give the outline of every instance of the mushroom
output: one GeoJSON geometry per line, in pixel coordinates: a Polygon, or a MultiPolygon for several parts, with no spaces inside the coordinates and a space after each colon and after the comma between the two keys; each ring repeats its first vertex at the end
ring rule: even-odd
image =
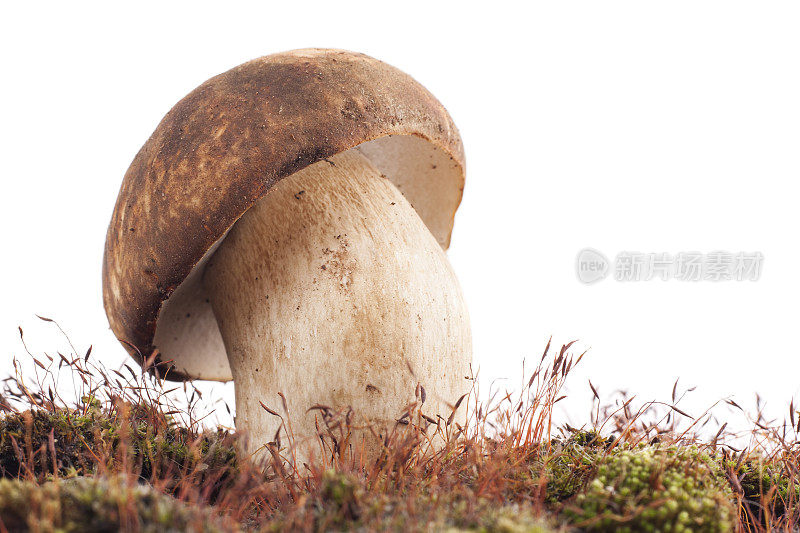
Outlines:
{"type": "Polygon", "coordinates": [[[459,285],[445,254],[464,183],[464,158],[460,136],[448,113],[429,92],[405,73],[365,55],[337,50],[305,49],[258,58],[208,80],[179,102],[164,118],[133,161],[124,178],[107,235],[103,273],[104,304],[112,330],[136,360],[165,379],[235,380],[236,426],[248,435],[248,449],[255,452],[278,436],[283,443],[293,440],[300,459],[314,455],[321,405],[332,410],[352,410],[358,434],[354,442],[369,451],[379,445],[369,435],[386,436],[411,402],[423,399],[422,411],[431,419],[447,420],[457,399],[470,389],[471,338],[467,312],[459,285]]]}

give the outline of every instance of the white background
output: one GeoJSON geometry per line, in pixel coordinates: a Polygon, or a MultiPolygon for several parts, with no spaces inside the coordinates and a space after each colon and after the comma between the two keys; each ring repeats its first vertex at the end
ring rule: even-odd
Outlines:
{"type": "MultiPolygon", "coordinates": [[[[589,378],[605,394],[622,387],[646,399],[668,399],[674,380],[698,387],[691,405],[699,407],[729,395],[746,404],[759,392],[777,416],[800,390],[797,331],[798,312],[800,123],[800,10],[795,2],[635,2],[555,2],[522,8],[516,4],[419,3],[219,4],[137,2],[125,10],[106,3],[83,8],[72,5],[5,4],[0,13],[0,186],[2,243],[0,320],[0,363],[9,372],[11,356],[24,354],[16,326],[22,326],[32,352],[65,350],[64,343],[34,313],[56,318],[82,352],[88,345],[113,368],[126,357],[108,328],[101,301],[101,258],[106,229],[122,176],[136,152],[171,106],[205,79],[252,58],[277,51],[310,46],[345,48],[371,54],[412,74],[447,106],[463,134],[468,162],[467,185],[449,256],[463,286],[472,317],[476,361],[485,383],[504,376],[516,387],[523,357],[535,362],[551,334],[557,344],[578,338],[577,348],[591,350],[571,382],[566,408],[575,422],[586,421],[589,378]],[[624,284],[610,279],[589,287],[577,282],[574,267],[576,253],[589,245],[612,257],[618,252],[761,251],[765,258],[760,282],[714,283],[645,282],[624,284]]],[[[230,398],[229,385],[217,392],[230,398]]]]}

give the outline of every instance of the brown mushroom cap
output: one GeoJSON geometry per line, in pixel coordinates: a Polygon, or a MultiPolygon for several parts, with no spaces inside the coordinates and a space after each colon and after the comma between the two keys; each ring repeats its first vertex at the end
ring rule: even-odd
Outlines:
{"type": "Polygon", "coordinates": [[[199,278],[205,261],[235,222],[281,179],[325,158],[358,147],[404,194],[442,246],[446,250],[464,183],[464,152],[458,132],[445,108],[418,82],[397,69],[365,55],[339,50],[307,49],[266,56],[241,65],[206,81],[171,109],[136,156],[125,175],[108,230],[103,264],[103,293],[105,309],[113,332],[140,363],[149,359],[162,376],[172,379],[231,379],[225,351],[199,278]]]}

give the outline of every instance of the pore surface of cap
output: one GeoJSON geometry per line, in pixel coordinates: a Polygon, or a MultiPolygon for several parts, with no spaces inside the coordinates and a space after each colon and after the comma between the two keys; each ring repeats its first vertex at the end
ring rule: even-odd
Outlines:
{"type": "Polygon", "coordinates": [[[223,344],[200,279],[203,266],[232,225],[278,181],[318,161],[353,148],[359,150],[396,185],[414,207],[443,248],[447,248],[464,181],[464,157],[460,136],[448,113],[428,91],[407,74],[368,56],[339,50],[308,49],[270,55],[245,63],[202,84],[170,110],[134,159],[124,177],[106,239],[103,270],[103,300],[113,332],[140,363],[151,359],[159,373],[170,379],[200,378],[225,381],[231,378],[223,344]]]}

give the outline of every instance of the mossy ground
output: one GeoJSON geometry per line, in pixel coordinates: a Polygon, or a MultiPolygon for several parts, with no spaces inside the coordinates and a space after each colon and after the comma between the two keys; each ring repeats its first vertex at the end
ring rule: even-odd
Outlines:
{"type": "Polygon", "coordinates": [[[581,525],[587,530],[652,531],[703,531],[724,533],[733,529],[733,521],[735,514],[734,497],[717,461],[705,452],[693,447],[661,446],[643,446],[630,449],[620,448],[597,461],[593,479],[577,496],[565,513],[570,520],[581,525]]]}
{"type": "Polygon", "coordinates": [[[762,437],[776,443],[771,452],[764,448],[732,452],[717,439],[707,444],[691,440],[672,428],[637,423],[640,415],[623,410],[593,424],[603,431],[564,429],[554,438],[551,412],[574,361],[566,348],[543,362],[520,397],[493,407],[474,404],[468,428],[443,423],[437,428],[448,441],[444,448],[431,449],[424,438],[422,413],[413,405],[402,419],[411,422],[401,436],[388,442],[384,455],[368,465],[347,450],[337,450],[317,465],[296,465],[284,460],[287,450],[273,447],[270,461],[256,463],[237,451],[237,437],[224,431],[202,431],[198,425],[179,423],[175,408],[161,401],[161,382],[133,372],[127,381],[109,380],[104,370],[78,358],[67,365],[85,379],[88,392],[72,405],[60,401],[40,379],[36,388],[18,378],[7,381],[0,400],[0,531],[343,531],[347,530],[552,532],[557,531],[659,531],[692,532],[796,530],[800,525],[797,425],[792,411],[791,430],[760,429],[762,437]]]}
{"type": "Polygon", "coordinates": [[[135,530],[151,533],[168,532],[199,531],[211,533],[237,530],[236,524],[226,524],[224,519],[216,516],[209,507],[198,505],[188,505],[147,485],[123,478],[82,477],[38,483],[28,481],[0,479],[0,515],[7,531],[15,531],[112,532],[123,530],[135,530]]]}

